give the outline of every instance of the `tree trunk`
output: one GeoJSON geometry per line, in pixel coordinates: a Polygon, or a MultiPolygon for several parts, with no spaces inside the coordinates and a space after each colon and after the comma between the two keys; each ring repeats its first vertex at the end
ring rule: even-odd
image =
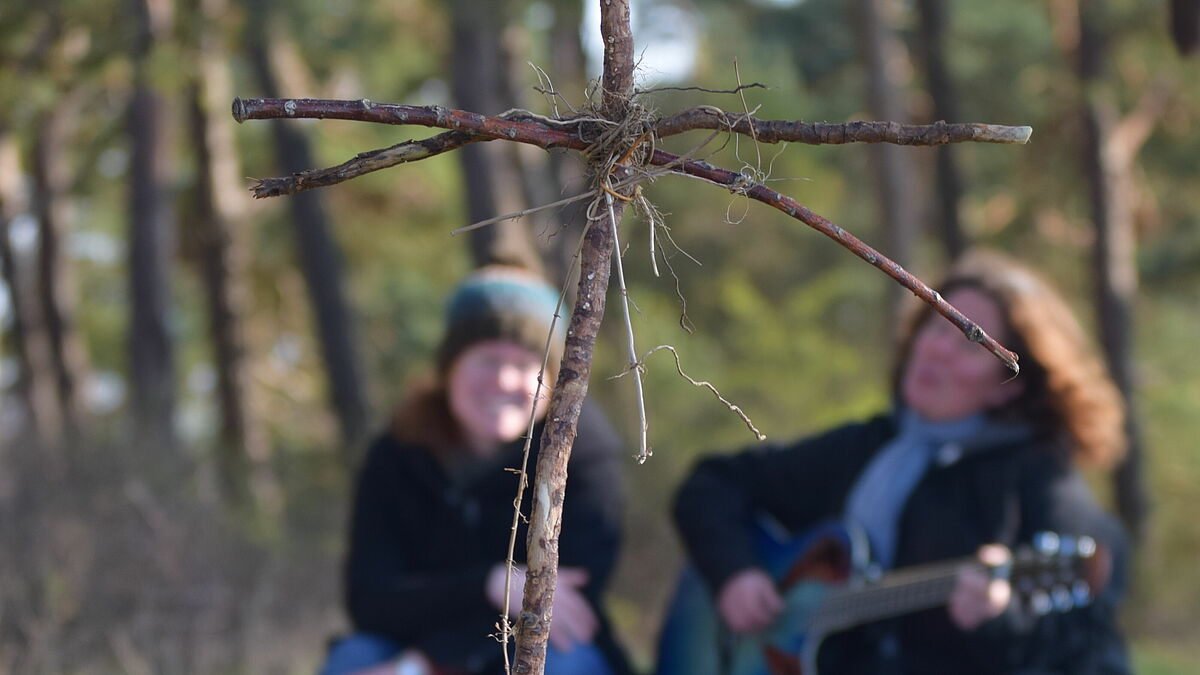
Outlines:
{"type": "MultiPolygon", "coordinates": [[[[896,0],[856,0],[853,6],[858,31],[862,62],[866,75],[868,109],[873,117],[906,124],[909,120],[904,94],[908,57],[902,42],[897,38],[895,13],[898,9],[896,0]]],[[[872,144],[869,149],[879,188],[878,192],[886,253],[902,267],[911,267],[915,242],[920,230],[917,221],[919,211],[912,178],[916,173],[908,149],[889,144],[872,144]]],[[[899,286],[889,283],[889,306],[894,317],[898,315],[904,293],[899,286]]]]}
{"type": "Polygon", "coordinates": [[[39,315],[47,339],[58,409],[58,423],[62,425],[62,439],[69,447],[77,444],[81,437],[84,417],[81,388],[86,375],[84,351],[75,327],[76,294],[74,278],[64,248],[73,216],[68,195],[70,176],[67,164],[69,126],[75,118],[75,107],[79,96],[69,92],[47,112],[37,126],[33,151],[34,208],[39,224],[39,251],[37,280],[39,315]]]}
{"type": "MultiPolygon", "coordinates": [[[[502,41],[512,8],[508,0],[451,0],[451,9],[453,69],[452,94],[457,107],[489,115],[496,115],[513,106],[515,100],[508,71],[510,58],[502,41]]],[[[508,143],[475,143],[462,148],[458,154],[465,179],[468,221],[475,222],[498,215],[519,211],[528,207],[515,145],[508,143]]],[[[472,258],[477,266],[496,261],[520,262],[535,268],[540,267],[527,226],[523,219],[505,221],[472,231],[470,238],[472,258]]]]}
{"type": "Polygon", "coordinates": [[[158,451],[175,447],[176,441],[173,422],[175,403],[175,374],[168,316],[170,304],[170,265],[175,243],[173,215],[171,211],[169,178],[171,174],[164,101],[150,83],[150,61],[156,44],[166,34],[170,10],[158,0],[138,0],[133,4],[139,33],[134,48],[134,91],[131,98],[127,120],[131,149],[129,257],[129,286],[132,316],[129,339],[130,394],[136,443],[146,450],[158,451]]]}
{"type": "Polygon", "coordinates": [[[1134,384],[1133,351],[1133,307],[1137,291],[1136,248],[1134,233],[1132,162],[1147,133],[1149,124],[1141,124],[1147,130],[1132,134],[1116,134],[1117,110],[1106,90],[1105,75],[1106,52],[1103,2],[1079,2],[1079,69],[1083,98],[1081,111],[1085,133],[1083,161],[1088,183],[1091,209],[1096,235],[1094,259],[1097,311],[1102,343],[1110,371],[1126,402],[1129,449],[1125,460],[1117,469],[1114,476],[1116,508],[1135,538],[1143,536],[1150,506],[1144,475],[1144,452],[1139,430],[1134,384]]]}
{"type": "MultiPolygon", "coordinates": [[[[338,418],[342,439],[348,458],[357,457],[357,445],[365,436],[369,422],[369,408],[365,397],[355,321],[343,287],[343,264],[339,250],[331,234],[323,202],[318,191],[308,191],[297,194],[289,200],[301,272],[305,280],[315,318],[318,336],[327,376],[331,403],[338,418]]],[[[287,173],[301,171],[314,165],[308,140],[285,120],[271,122],[277,159],[281,169],[287,173]]],[[[247,33],[252,66],[265,95],[274,98],[279,92],[276,75],[261,31],[268,23],[267,11],[260,4],[260,15],[255,19],[247,33]]]]}
{"type": "Polygon", "coordinates": [[[51,344],[41,317],[41,305],[30,261],[21,257],[13,248],[9,228],[14,219],[29,208],[25,186],[21,185],[22,170],[17,142],[7,130],[0,130],[0,262],[10,298],[11,318],[11,347],[19,368],[19,375],[15,384],[16,392],[24,407],[27,419],[26,433],[20,438],[31,438],[39,452],[51,455],[48,464],[60,465],[64,426],[54,373],[51,344]]]}
{"type": "MultiPolygon", "coordinates": [[[[580,33],[583,16],[583,4],[577,0],[555,0],[552,5],[554,12],[554,20],[550,32],[550,50],[555,90],[561,93],[566,101],[577,108],[582,104],[587,83],[586,59],[580,33]]],[[[547,261],[548,275],[557,282],[565,283],[572,264],[579,235],[586,223],[586,200],[569,205],[560,211],[548,211],[537,214],[531,221],[536,232],[552,234],[537,240],[543,259],[547,261]]],[[[535,192],[535,203],[548,203],[583,191],[587,183],[586,166],[575,153],[564,150],[550,150],[547,154],[551,181],[533,181],[535,188],[540,185],[552,189],[535,192]]],[[[560,111],[569,112],[563,102],[559,101],[560,111]]]]}
{"type": "Polygon", "coordinates": [[[225,111],[232,94],[227,67],[221,57],[228,52],[216,23],[228,11],[225,0],[193,0],[189,3],[199,26],[195,78],[188,90],[191,134],[196,163],[196,220],[200,273],[206,299],[221,422],[216,452],[219,479],[226,499],[234,505],[252,504],[271,513],[280,507],[281,492],[271,468],[271,446],[256,410],[245,327],[247,308],[247,245],[243,237],[247,197],[242,187],[231,121],[225,111]]]}
{"type": "Polygon", "coordinates": [[[1200,44],[1200,0],[1170,0],[1170,28],[1173,41],[1180,53],[1187,56],[1195,51],[1200,44]]]}
{"type": "MultiPolygon", "coordinates": [[[[928,89],[933,103],[933,119],[954,123],[960,121],[953,84],[947,67],[948,63],[945,50],[945,38],[949,16],[949,8],[944,0],[918,0],[917,5],[920,15],[920,35],[928,89]]],[[[963,191],[961,175],[955,159],[956,150],[950,143],[936,147],[936,222],[942,244],[948,259],[953,260],[961,255],[967,244],[960,221],[958,209],[963,191]]]]}

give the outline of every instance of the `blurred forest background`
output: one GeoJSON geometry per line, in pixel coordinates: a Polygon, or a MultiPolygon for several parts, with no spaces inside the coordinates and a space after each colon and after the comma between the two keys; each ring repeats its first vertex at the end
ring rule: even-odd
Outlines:
{"type": "MultiPolygon", "coordinates": [[[[532,63],[545,71],[568,103],[579,107],[599,66],[594,0],[402,0],[329,3],[312,0],[6,0],[0,8],[0,320],[0,673],[311,673],[331,636],[345,627],[337,588],[350,481],[366,437],[380,429],[409,379],[428,369],[448,286],[485,256],[531,241],[560,279],[575,235],[552,236],[572,214],[545,213],[471,237],[449,235],[460,225],[580,192],[580,166],[575,158],[492,142],[301,195],[253,201],[248,179],[332,165],[367,150],[430,134],[423,130],[331,121],[233,123],[232,96],[303,96],[446,105],[494,115],[513,106],[554,115],[532,63]]],[[[640,86],[730,88],[740,80],[768,85],[742,94],[761,119],[990,122],[1034,127],[1030,145],[756,147],[742,138],[708,159],[727,168],[760,167],[783,190],[933,282],[947,259],[968,243],[994,246],[1027,261],[1063,287],[1106,351],[1136,413],[1137,463],[1093,479],[1098,491],[1141,532],[1133,589],[1123,618],[1142,673],[1193,673],[1199,660],[1200,452],[1200,135],[1199,2],[1159,0],[645,0],[635,3],[634,29],[642,62],[640,86]]],[[[902,295],[892,282],[815,231],[723,190],[669,177],[646,187],[679,248],[660,241],[677,278],[652,274],[647,223],[628,217],[622,234],[639,348],[674,344],[690,376],[711,381],[773,439],[785,439],[885,407],[889,340],[902,295]]],[[[628,537],[611,604],[635,660],[645,666],[681,554],[665,517],[675,484],[698,455],[754,442],[740,421],[679,376],[665,353],[650,359],[646,383],[653,458],[641,467],[632,460],[637,427],[631,381],[619,378],[626,352],[614,305],[601,338],[591,390],[630,443],[628,537]]],[[[700,103],[742,112],[740,96],[665,89],[640,98],[666,115],[700,103]]],[[[695,131],[670,147],[682,152],[705,136],[695,131]]]]}

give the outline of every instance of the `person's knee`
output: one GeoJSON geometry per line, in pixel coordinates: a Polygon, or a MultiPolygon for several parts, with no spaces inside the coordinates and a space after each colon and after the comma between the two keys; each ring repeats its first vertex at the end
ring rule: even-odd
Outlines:
{"type": "Polygon", "coordinates": [[[380,664],[400,654],[403,646],[388,638],[372,634],[358,633],[349,635],[338,640],[332,645],[325,663],[318,675],[344,675],[380,664]]]}

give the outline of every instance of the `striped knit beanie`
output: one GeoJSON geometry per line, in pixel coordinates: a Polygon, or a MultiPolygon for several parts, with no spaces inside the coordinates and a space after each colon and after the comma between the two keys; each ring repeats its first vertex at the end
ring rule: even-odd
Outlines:
{"type": "Polygon", "coordinates": [[[446,311],[446,330],[437,353],[437,365],[440,373],[447,373],[454,360],[465,350],[476,343],[489,340],[504,340],[524,346],[541,355],[544,351],[553,321],[555,335],[551,341],[551,363],[556,364],[561,357],[565,333],[566,311],[559,311],[560,317],[556,322],[554,317],[560,293],[535,274],[519,267],[499,265],[490,265],[477,270],[462,281],[449,298],[446,311]]]}

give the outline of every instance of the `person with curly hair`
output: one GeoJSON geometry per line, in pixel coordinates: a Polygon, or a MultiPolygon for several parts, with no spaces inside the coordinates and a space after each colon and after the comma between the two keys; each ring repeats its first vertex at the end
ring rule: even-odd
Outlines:
{"type": "MultiPolygon", "coordinates": [[[[820,673],[934,673],[1099,675],[1129,673],[1126,650],[1114,618],[1122,588],[1127,544],[1119,524],[1098,505],[1079,470],[1080,466],[1112,467],[1125,449],[1123,402],[1066,303],[1049,285],[1026,268],[995,252],[975,251],[957,263],[939,289],[943,297],[1020,356],[1020,375],[1014,377],[997,359],[927,307],[913,313],[899,342],[892,380],[894,410],[783,446],[769,446],[701,461],[676,495],[674,518],[691,563],[710,592],[713,609],[731,634],[754,634],[770,628],[785,611],[785,596],[757,556],[753,522],[763,516],[794,534],[833,519],[864,535],[872,573],[969,556],[1004,568],[1011,550],[1046,530],[1098,543],[1114,566],[1108,585],[1090,602],[1062,612],[1035,613],[1006,579],[963,564],[943,605],[853,627],[825,639],[815,660],[820,673]]],[[[660,672],[670,672],[679,655],[660,654],[660,672]]]]}

